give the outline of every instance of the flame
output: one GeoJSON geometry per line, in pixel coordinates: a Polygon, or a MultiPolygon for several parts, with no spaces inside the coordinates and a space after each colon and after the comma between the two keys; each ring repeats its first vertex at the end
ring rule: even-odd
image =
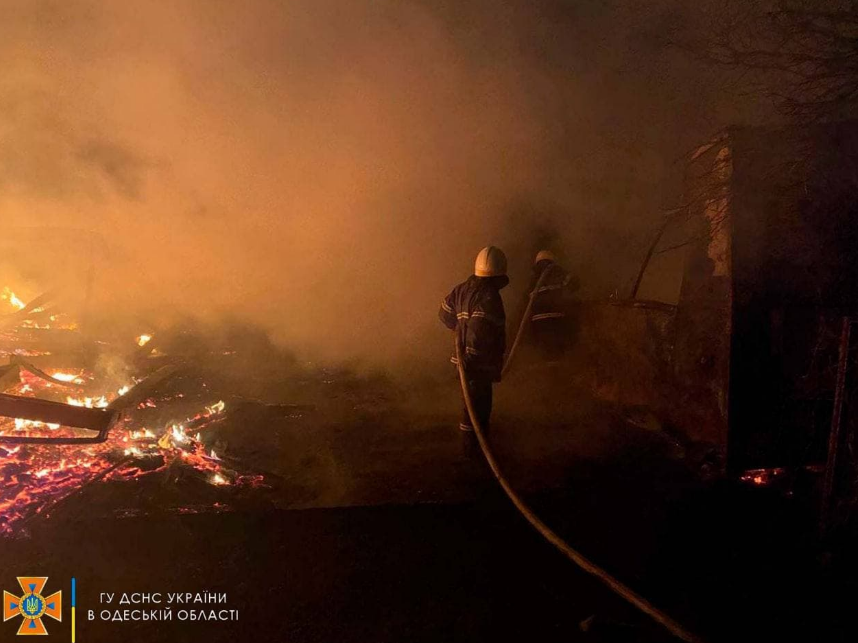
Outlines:
{"type": "Polygon", "coordinates": [[[105,395],[100,396],[102,397],[90,397],[76,398],[68,395],[66,399],[67,404],[75,406],[90,408],[103,408],[107,407],[109,403],[105,395]]]}
{"type": "Polygon", "coordinates": [[[18,310],[20,310],[26,307],[26,303],[16,296],[16,294],[6,285],[0,295],[0,299],[8,301],[12,306],[18,310]]]}
{"type": "Polygon", "coordinates": [[[126,394],[132,387],[129,385],[125,385],[118,390],[118,396],[120,397],[126,394]]]}
{"type": "Polygon", "coordinates": [[[148,334],[142,334],[136,338],[136,343],[141,347],[145,346],[152,338],[152,335],[148,334]]]}
{"type": "Polygon", "coordinates": [[[163,435],[157,442],[157,446],[161,449],[166,450],[172,448],[172,444],[170,438],[170,433],[168,432],[163,435]]]}
{"type": "Polygon", "coordinates": [[[225,402],[221,400],[213,405],[206,407],[206,410],[209,415],[219,414],[225,410],[225,402]]]}
{"type": "Polygon", "coordinates": [[[184,427],[181,425],[173,425],[171,431],[172,439],[176,442],[180,444],[187,443],[188,439],[184,431],[184,427]]]}
{"type": "Polygon", "coordinates": [[[218,473],[215,473],[211,479],[211,484],[216,485],[223,485],[228,484],[228,480],[218,473]]]}
{"type": "Polygon", "coordinates": [[[69,373],[60,372],[56,372],[50,375],[55,379],[60,381],[79,384],[83,384],[84,380],[78,375],[73,374],[69,373]]]}
{"type": "Polygon", "coordinates": [[[32,428],[39,428],[46,427],[53,431],[58,430],[61,424],[48,423],[44,423],[40,421],[31,420],[20,418],[15,418],[14,422],[16,431],[26,430],[32,428]]]}
{"type": "MultiPolygon", "coordinates": [[[[52,313],[47,315],[47,321],[31,317],[23,320],[20,324],[20,328],[43,329],[53,329],[75,330],[78,326],[76,322],[72,321],[61,321],[68,316],[64,313],[52,313]]],[[[0,293],[0,300],[4,300],[16,311],[20,311],[26,309],[28,304],[24,301],[13,291],[6,285],[0,293]]],[[[38,306],[30,311],[34,316],[47,310],[45,306],[38,306]]],[[[38,352],[32,354],[44,354],[38,352]]]]}

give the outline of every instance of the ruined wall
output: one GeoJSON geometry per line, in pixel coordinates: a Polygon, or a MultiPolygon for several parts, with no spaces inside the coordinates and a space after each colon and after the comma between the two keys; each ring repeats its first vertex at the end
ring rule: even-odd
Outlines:
{"type": "Polygon", "coordinates": [[[634,302],[590,303],[581,307],[577,359],[579,380],[600,398],[628,405],[646,405],[658,411],[686,440],[715,446],[725,466],[735,472],[749,468],[814,464],[824,461],[831,414],[839,319],[858,313],[858,159],[858,124],[840,123],[803,131],[736,129],[725,132],[694,153],[687,169],[681,220],[686,224],[685,265],[678,306],[657,308],[634,302]]]}
{"type": "Polygon", "coordinates": [[[669,408],[671,419],[690,439],[711,443],[726,454],[728,427],[728,404],[732,295],[732,252],[730,217],[730,183],[733,165],[727,136],[718,138],[695,154],[686,176],[685,199],[685,224],[690,242],[686,249],[686,262],[678,309],[673,372],[676,396],[669,408]]]}

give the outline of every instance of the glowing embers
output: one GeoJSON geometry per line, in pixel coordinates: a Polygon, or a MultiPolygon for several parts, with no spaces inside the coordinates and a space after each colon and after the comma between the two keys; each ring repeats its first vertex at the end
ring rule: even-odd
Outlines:
{"type": "MultiPolygon", "coordinates": [[[[68,320],[67,316],[62,314],[53,314],[49,315],[42,315],[37,319],[26,319],[21,322],[21,328],[27,329],[48,330],[64,330],[68,331],[77,330],[78,324],[72,320],[68,320]]],[[[34,318],[37,313],[43,313],[45,309],[37,308],[32,311],[34,318]]]]}
{"type": "Polygon", "coordinates": [[[216,486],[259,486],[263,481],[263,476],[241,474],[227,467],[223,459],[212,449],[207,451],[202,437],[206,430],[222,419],[226,406],[222,400],[214,404],[205,407],[203,411],[180,423],[170,423],[157,438],[155,433],[148,429],[130,431],[123,440],[130,445],[125,450],[126,455],[136,459],[161,458],[163,463],[157,468],[150,467],[145,469],[131,462],[125,467],[116,471],[112,477],[139,477],[177,466],[187,467],[201,475],[210,484],[216,486]]]}
{"type": "Polygon", "coordinates": [[[784,476],[788,471],[784,468],[771,468],[769,469],[760,469],[748,470],[739,477],[742,482],[749,483],[759,486],[766,486],[770,484],[780,477],[784,476]]]}
{"type": "Polygon", "coordinates": [[[117,391],[99,395],[85,396],[87,395],[66,396],[65,402],[70,405],[80,407],[101,409],[106,408],[113,402],[127,393],[133,388],[134,384],[126,384],[119,387],[117,391]]]}
{"type": "MultiPolygon", "coordinates": [[[[87,446],[0,445],[0,534],[14,532],[17,525],[34,516],[44,516],[57,503],[86,485],[100,481],[107,483],[126,483],[159,474],[168,476],[179,470],[214,488],[241,487],[258,487],[264,484],[263,476],[242,474],[231,468],[225,459],[206,446],[204,440],[207,430],[225,418],[226,404],[222,401],[203,406],[203,410],[178,423],[171,423],[159,430],[154,430],[126,418],[110,433],[106,442],[87,446]]],[[[171,393],[155,400],[146,409],[163,404],[164,400],[182,398],[181,394],[171,393]]]]}
{"type": "MultiPolygon", "coordinates": [[[[155,476],[183,484],[170,485],[191,503],[190,507],[227,507],[220,502],[230,488],[261,486],[264,479],[259,475],[247,475],[236,471],[227,453],[218,445],[218,454],[208,444],[207,430],[227,415],[224,401],[200,400],[199,406],[189,403],[185,389],[162,390],[174,367],[166,364],[143,380],[105,382],[95,373],[75,366],[77,354],[68,350],[69,330],[75,323],[46,306],[52,295],[44,294],[27,303],[7,287],[0,296],[0,342],[4,346],[0,354],[9,356],[9,365],[0,374],[6,393],[0,396],[0,437],[0,485],[0,535],[22,530],[30,519],[48,517],[59,503],[91,484],[112,485],[119,489],[155,476]],[[51,363],[59,368],[42,368],[18,356],[51,356],[51,363]],[[98,431],[99,442],[84,443],[79,439],[87,429],[98,431]],[[186,409],[172,417],[189,416],[185,420],[164,422],[173,407],[186,409]],[[187,409],[201,409],[195,413],[187,413],[187,409]],[[89,425],[98,420],[97,429],[89,425]]],[[[151,333],[137,335],[134,342],[153,357],[151,333]]],[[[155,482],[154,486],[162,490],[165,485],[155,482]]]]}
{"type": "MultiPolygon", "coordinates": [[[[4,380],[10,380],[13,375],[19,382],[11,388],[12,395],[0,393],[0,417],[0,436],[0,443],[22,442],[25,438],[32,442],[42,438],[51,442],[75,440],[101,441],[101,436],[116,419],[116,410],[107,408],[110,402],[118,400],[122,394],[130,390],[131,385],[124,385],[115,393],[89,395],[85,392],[92,387],[93,375],[83,370],[71,370],[44,372],[25,362],[9,365],[12,370],[4,380]],[[99,432],[99,436],[92,436],[91,431],[99,432]]],[[[10,381],[4,387],[9,390],[10,381]]]]}
{"type": "Polygon", "coordinates": [[[78,329],[78,324],[65,313],[57,311],[49,305],[55,293],[44,293],[27,302],[16,294],[9,286],[5,286],[0,294],[0,302],[5,302],[5,306],[0,305],[0,321],[4,327],[16,326],[12,331],[55,330],[69,331],[78,329]]]}
{"type": "Polygon", "coordinates": [[[794,468],[780,467],[745,470],[738,478],[741,482],[760,487],[774,488],[791,495],[793,487],[803,479],[807,480],[817,477],[824,472],[825,464],[810,464],[794,468]]]}
{"type": "Polygon", "coordinates": [[[183,462],[202,472],[211,473],[207,480],[215,485],[226,485],[238,480],[235,473],[223,470],[222,460],[213,449],[208,453],[202,439],[202,432],[214,422],[219,420],[225,409],[225,404],[222,400],[217,403],[206,407],[205,410],[182,423],[171,424],[157,440],[157,447],[168,456],[167,460],[181,458],[183,462]]]}
{"type": "Polygon", "coordinates": [[[15,525],[26,518],[43,515],[53,504],[77,490],[84,483],[102,475],[115,465],[107,455],[109,449],[103,445],[81,448],[67,448],[0,445],[0,525],[0,533],[12,531],[15,525]]]}

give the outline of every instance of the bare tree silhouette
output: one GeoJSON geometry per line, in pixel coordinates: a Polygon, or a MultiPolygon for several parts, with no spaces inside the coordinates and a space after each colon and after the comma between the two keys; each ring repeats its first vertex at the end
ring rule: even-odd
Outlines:
{"type": "Polygon", "coordinates": [[[858,3],[853,0],[729,0],[725,3],[705,8],[702,29],[704,36],[675,33],[669,37],[671,44],[707,61],[733,69],[748,90],[758,92],[774,101],[783,113],[803,123],[814,123],[838,120],[854,116],[858,107],[858,3]]]}

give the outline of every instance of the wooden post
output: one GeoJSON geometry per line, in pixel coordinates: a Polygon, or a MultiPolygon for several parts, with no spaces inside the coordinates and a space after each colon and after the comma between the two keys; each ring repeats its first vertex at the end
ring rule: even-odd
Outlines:
{"type": "Polygon", "coordinates": [[[845,391],[846,376],[848,365],[848,356],[850,344],[851,322],[850,318],[843,316],[839,343],[838,366],[834,394],[833,409],[829,439],[827,459],[824,478],[820,515],[820,533],[824,534],[828,528],[835,483],[835,478],[842,420],[845,391]]]}

